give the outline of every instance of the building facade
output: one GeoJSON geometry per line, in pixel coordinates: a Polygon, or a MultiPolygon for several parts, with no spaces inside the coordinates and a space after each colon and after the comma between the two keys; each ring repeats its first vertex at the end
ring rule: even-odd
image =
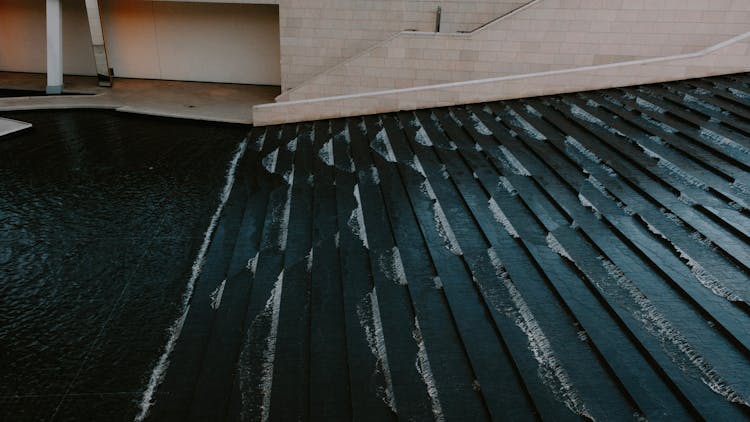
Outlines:
{"type": "Polygon", "coordinates": [[[60,6],[62,72],[66,74],[97,75],[96,27],[100,27],[108,62],[116,77],[278,85],[283,89],[276,103],[255,107],[256,123],[274,123],[547,94],[712,75],[750,70],[747,38],[750,30],[750,2],[737,0],[293,0],[198,2],[102,0],[46,1],[0,0],[0,71],[45,72],[55,52],[54,31],[48,28],[55,15],[47,12],[60,6]]]}

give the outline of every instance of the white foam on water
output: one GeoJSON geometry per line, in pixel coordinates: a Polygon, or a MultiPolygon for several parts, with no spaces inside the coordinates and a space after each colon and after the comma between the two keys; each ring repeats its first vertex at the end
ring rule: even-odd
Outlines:
{"type": "Polygon", "coordinates": [[[456,117],[452,110],[451,109],[448,114],[450,118],[454,121],[454,123],[460,127],[464,127],[464,126],[463,122],[456,117]]]}
{"type": "Polygon", "coordinates": [[[733,188],[738,190],[745,194],[746,194],[750,195],[750,186],[736,180],[730,185],[733,188]]]}
{"type": "Polygon", "coordinates": [[[335,135],[334,136],[334,140],[337,141],[342,141],[348,144],[350,144],[351,140],[348,125],[346,125],[343,130],[335,135]]]}
{"type": "Polygon", "coordinates": [[[591,99],[587,99],[586,104],[590,107],[596,108],[600,107],[600,104],[597,102],[591,99]]]}
{"type": "Polygon", "coordinates": [[[472,172],[472,177],[477,180],[479,180],[479,177],[476,172],[472,172]]]}
{"type": "Polygon", "coordinates": [[[587,332],[584,330],[579,330],[577,333],[579,340],[585,343],[589,341],[589,338],[587,332]]]}
{"type": "Polygon", "coordinates": [[[500,175],[499,179],[498,186],[502,186],[511,196],[516,196],[518,193],[516,189],[512,184],[506,177],[500,175]]]}
{"type": "Polygon", "coordinates": [[[448,221],[448,220],[438,200],[434,200],[433,205],[434,219],[435,225],[439,235],[443,239],[444,245],[450,252],[459,256],[464,254],[458,242],[454,232],[448,221]]]}
{"type": "Polygon", "coordinates": [[[679,201],[686,205],[691,207],[697,204],[697,202],[690,197],[685,194],[686,193],[681,192],[678,198],[679,201]]]}
{"type": "Polygon", "coordinates": [[[492,131],[473,113],[468,113],[469,118],[472,122],[473,127],[475,131],[482,135],[489,136],[493,135],[492,131]]]}
{"type": "Polygon", "coordinates": [[[661,121],[653,119],[650,117],[642,113],[641,117],[645,120],[654,125],[658,127],[663,131],[667,133],[673,134],[678,132],[678,130],[672,127],[661,121]]]}
{"type": "Polygon", "coordinates": [[[737,211],[742,211],[743,209],[747,209],[749,208],[745,205],[739,203],[735,201],[731,201],[727,204],[731,207],[737,211]]]}
{"type": "Polygon", "coordinates": [[[378,262],[381,270],[390,281],[400,285],[407,285],[408,283],[398,247],[394,246],[388,251],[383,253],[379,258],[378,262]]]}
{"type": "Polygon", "coordinates": [[[570,104],[570,110],[572,115],[580,120],[588,122],[598,126],[606,130],[611,133],[626,137],[626,135],[618,130],[612,127],[593,115],[589,113],[585,110],[574,104],[570,104]]]}
{"type": "Polygon", "coordinates": [[[328,140],[327,142],[323,144],[323,145],[318,152],[318,156],[321,160],[324,163],[328,166],[333,166],[334,162],[333,148],[332,141],[328,140]]]}
{"type": "Polygon", "coordinates": [[[387,134],[385,128],[381,128],[370,145],[371,148],[383,157],[386,161],[391,162],[396,162],[396,158],[389,139],[387,134]]]}
{"type": "Polygon", "coordinates": [[[420,188],[421,192],[426,196],[435,202],[437,199],[435,194],[428,179],[426,179],[421,183],[420,188]]]}
{"type": "Polygon", "coordinates": [[[664,142],[661,137],[653,135],[651,135],[647,137],[649,140],[659,145],[664,145],[664,142]]]}
{"type": "Polygon", "coordinates": [[[691,233],[691,237],[699,243],[704,247],[709,249],[715,252],[717,249],[716,250],[716,245],[709,239],[700,233],[700,232],[695,231],[691,233]]]}
{"type": "Polygon", "coordinates": [[[616,201],[616,205],[626,214],[629,216],[633,216],[637,213],[629,207],[627,205],[620,201],[616,201]]]}
{"type": "Polygon", "coordinates": [[[357,125],[359,130],[363,133],[363,134],[367,132],[367,128],[365,123],[364,120],[360,119],[357,125]]]}
{"type": "Polygon", "coordinates": [[[456,145],[455,142],[451,141],[450,141],[449,142],[449,148],[454,151],[458,149],[457,143],[456,145]]]}
{"type": "Polygon", "coordinates": [[[542,329],[528,305],[508,275],[501,261],[493,248],[489,248],[487,252],[490,260],[508,293],[512,303],[511,309],[499,309],[514,318],[516,326],[526,335],[529,348],[538,365],[538,374],[544,383],[553,393],[559,399],[574,413],[593,420],[580,394],[572,383],[567,372],[557,356],[548,338],[542,329]]]}
{"type": "Polygon", "coordinates": [[[567,259],[572,262],[574,262],[573,258],[569,254],[567,251],[550,231],[546,237],[547,244],[550,249],[562,257],[567,259]]]}
{"type": "Polygon", "coordinates": [[[266,132],[263,132],[256,140],[253,146],[253,149],[257,151],[261,151],[264,145],[264,143],[266,136],[266,132]]]}
{"type": "Polygon", "coordinates": [[[335,235],[333,235],[333,243],[336,247],[337,250],[340,246],[341,248],[341,232],[337,231],[335,235]]]}
{"type": "Polygon", "coordinates": [[[288,142],[286,146],[287,150],[291,152],[296,152],[298,141],[298,137],[295,137],[295,138],[288,142]]]}
{"type": "Polygon", "coordinates": [[[441,290],[444,286],[441,277],[437,276],[436,275],[433,279],[434,285],[437,290],[441,290]]]}
{"type": "Polygon", "coordinates": [[[375,165],[370,165],[368,170],[368,178],[369,176],[371,182],[376,185],[380,185],[381,182],[378,169],[375,165]]]}
{"type": "Polygon", "coordinates": [[[417,345],[418,349],[415,364],[416,370],[421,376],[426,388],[431,401],[432,411],[435,421],[440,422],[446,421],[443,413],[442,406],[439,397],[436,382],[430,364],[429,359],[419,323],[415,316],[414,325],[414,329],[412,335],[417,345]]]}
{"type": "Polygon", "coordinates": [[[282,177],[285,182],[285,183],[290,184],[292,183],[292,179],[294,175],[294,167],[290,168],[292,169],[286,171],[282,176],[282,177]]]}
{"type": "Polygon", "coordinates": [[[638,105],[643,108],[650,111],[656,112],[661,114],[665,114],[667,110],[664,109],[638,96],[635,100],[638,105]]]}
{"type": "Polygon", "coordinates": [[[693,259],[686,253],[675,245],[673,245],[675,249],[690,268],[692,273],[700,283],[714,294],[727,300],[734,302],[744,302],[744,300],[725,287],[716,277],[711,274],[701,265],[693,259]]]}
{"type": "Polygon", "coordinates": [[[259,257],[259,252],[257,252],[254,257],[250,258],[247,263],[246,267],[251,273],[254,278],[255,275],[257,270],[257,266],[259,257]]]}
{"type": "Polygon", "coordinates": [[[581,204],[582,205],[587,208],[591,209],[594,214],[595,214],[596,218],[600,220],[602,219],[602,215],[599,211],[585,196],[580,193],[579,192],[578,197],[578,198],[581,204]]]}
{"type": "Polygon", "coordinates": [[[434,145],[423,127],[420,126],[416,133],[415,134],[415,141],[421,145],[429,147],[431,147],[434,145]]]}
{"type": "Polygon", "coordinates": [[[292,166],[289,185],[287,192],[287,196],[286,201],[280,214],[278,213],[274,213],[274,217],[279,221],[279,239],[278,244],[281,251],[286,250],[289,229],[288,229],[290,218],[291,204],[293,195],[292,195],[295,167],[292,166]]]}
{"type": "Polygon", "coordinates": [[[596,164],[600,164],[602,161],[596,154],[584,146],[578,141],[574,138],[570,136],[566,136],[565,144],[572,147],[580,153],[585,157],[596,164]]]}
{"type": "Polygon", "coordinates": [[[421,123],[415,117],[408,121],[408,125],[412,128],[416,129],[415,136],[415,141],[419,144],[423,146],[429,147],[434,146],[432,142],[421,123]]]}
{"type": "Polygon", "coordinates": [[[444,179],[446,180],[450,178],[450,175],[448,171],[447,170],[447,165],[443,163],[443,164],[440,165],[440,172],[443,178],[444,179]]]}
{"type": "Polygon", "coordinates": [[[169,358],[176,344],[189,311],[191,299],[194,291],[195,283],[203,268],[207,252],[214,232],[233,187],[237,167],[247,148],[247,141],[243,140],[238,146],[226,172],[225,183],[219,197],[219,203],[211,219],[207,229],[200,249],[191,269],[191,274],[181,300],[181,312],[179,317],[173,322],[168,331],[169,335],[167,342],[161,355],[157,361],[139,403],[139,410],[134,421],[142,421],[148,416],[150,408],[154,402],[154,395],[159,385],[162,381],[169,365],[169,358]]]}
{"type": "Polygon", "coordinates": [[[306,269],[308,273],[312,272],[313,263],[314,257],[314,248],[311,248],[305,258],[306,258],[306,269]]]}
{"type": "Polygon", "coordinates": [[[498,223],[502,224],[508,234],[515,238],[521,238],[517,231],[507,217],[503,212],[493,197],[488,200],[488,204],[493,216],[498,223]]]}
{"type": "MultiPolygon", "coordinates": [[[[644,326],[649,333],[660,340],[662,344],[671,344],[682,356],[681,361],[687,361],[700,375],[700,380],[716,393],[722,396],[728,401],[748,406],[750,406],[749,402],[737,392],[720,376],[709,362],[703,356],[699,354],[678,330],[657,310],[655,306],[615,264],[600,255],[599,259],[605,269],[618,286],[627,294],[637,307],[634,315],[644,326]]],[[[677,356],[669,356],[686,374],[691,375],[684,367],[677,362],[677,356]]]]}
{"type": "MultiPolygon", "coordinates": [[[[348,157],[348,168],[343,169],[349,173],[353,173],[355,171],[356,167],[356,166],[352,158],[350,157],[348,157]]],[[[335,184],[335,179],[334,181],[334,186],[335,184]]]]}
{"type": "MultiPolygon", "coordinates": [[[[517,127],[521,128],[524,133],[528,136],[539,141],[543,141],[547,140],[547,137],[539,131],[530,123],[526,120],[513,109],[508,108],[507,111],[510,117],[510,119],[515,125],[517,127]]],[[[540,114],[534,110],[537,115],[540,114]]]]}
{"type": "Polygon", "coordinates": [[[502,153],[505,157],[507,161],[512,172],[517,175],[526,176],[531,176],[531,174],[515,156],[512,152],[507,149],[504,145],[500,145],[499,148],[502,153]]]}
{"type": "Polygon", "coordinates": [[[750,100],[750,94],[747,93],[738,89],[730,87],[729,90],[733,96],[746,100],[750,100]]]}
{"type": "Polygon", "coordinates": [[[715,132],[705,128],[701,128],[700,133],[700,137],[715,144],[719,146],[726,146],[731,148],[741,153],[746,154],[750,154],[750,150],[749,150],[740,144],[731,139],[724,136],[715,132]]]}
{"type": "Polygon", "coordinates": [[[227,279],[224,279],[216,289],[209,296],[211,301],[210,305],[213,310],[217,310],[220,306],[227,279]]]}
{"type": "Polygon", "coordinates": [[[261,414],[261,421],[265,422],[269,420],[272,391],[274,365],[279,321],[280,307],[282,294],[284,275],[283,269],[277,279],[266,303],[264,310],[264,314],[270,314],[271,318],[271,322],[262,359],[262,373],[260,385],[262,397],[261,414]]]}
{"type": "Polygon", "coordinates": [[[354,186],[353,194],[357,203],[357,207],[352,212],[348,221],[348,225],[352,231],[352,233],[359,237],[364,247],[369,249],[369,247],[364,218],[360,195],[359,187],[358,184],[354,186]]]}
{"type": "Polygon", "coordinates": [[[618,176],[617,172],[611,167],[608,165],[604,164],[600,164],[600,168],[604,170],[604,171],[608,173],[609,177],[613,178],[617,178],[618,176]]]}
{"type": "Polygon", "coordinates": [[[715,295],[723,298],[732,302],[743,302],[743,299],[732,292],[727,288],[714,276],[707,271],[701,264],[696,261],[687,253],[673,242],[665,235],[650,223],[646,222],[648,230],[668,242],[690,269],[695,278],[707,289],[715,295]]]}
{"type": "Polygon", "coordinates": [[[275,150],[262,159],[262,164],[265,169],[270,173],[274,173],[276,169],[277,161],[279,151],[277,147],[275,150]]]}
{"type": "Polygon", "coordinates": [[[608,199],[615,201],[616,199],[607,191],[605,186],[594,176],[590,174],[588,175],[587,181],[593,186],[604,196],[608,199]]]}
{"type": "Polygon", "coordinates": [[[524,108],[528,113],[541,118],[542,116],[542,114],[538,112],[535,108],[528,104],[524,106],[524,108]]]}
{"type": "Polygon", "coordinates": [[[435,114],[431,112],[430,114],[430,118],[434,125],[442,132],[444,132],[444,130],[442,124],[438,118],[435,114]]]}
{"type": "Polygon", "coordinates": [[[691,103],[702,107],[709,110],[726,115],[730,114],[719,107],[712,104],[706,102],[686,93],[682,99],[687,103],[691,103]]]}
{"type": "Polygon", "coordinates": [[[675,175],[687,184],[698,188],[705,191],[709,189],[707,185],[693,176],[681,169],[681,168],[662,156],[646,147],[641,146],[645,154],[651,158],[656,159],[658,163],[658,166],[667,170],[675,175]]]}
{"type": "Polygon", "coordinates": [[[427,177],[425,172],[417,155],[414,155],[412,160],[410,163],[410,167],[412,168],[423,177],[425,178],[427,177]]]}
{"type": "Polygon", "coordinates": [[[475,151],[479,152],[483,151],[483,149],[479,143],[475,143],[474,146],[475,151]]]}
{"type": "Polygon", "coordinates": [[[376,360],[376,366],[375,371],[379,372],[383,375],[385,382],[385,388],[381,391],[383,395],[382,399],[390,408],[394,413],[396,412],[395,399],[393,392],[393,385],[388,360],[386,347],[376,288],[372,288],[374,289],[364,297],[357,307],[357,313],[361,327],[363,328],[367,342],[371,352],[376,360]]]}

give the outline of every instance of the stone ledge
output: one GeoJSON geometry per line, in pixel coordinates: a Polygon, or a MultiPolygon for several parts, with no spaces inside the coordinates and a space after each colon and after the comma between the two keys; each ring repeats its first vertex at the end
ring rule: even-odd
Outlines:
{"type": "Polygon", "coordinates": [[[258,105],[253,108],[254,124],[267,125],[400,111],[547,95],[670,81],[750,71],[750,44],[748,32],[695,53],[626,62],[553,71],[392,90],[349,95],[258,105]]]}

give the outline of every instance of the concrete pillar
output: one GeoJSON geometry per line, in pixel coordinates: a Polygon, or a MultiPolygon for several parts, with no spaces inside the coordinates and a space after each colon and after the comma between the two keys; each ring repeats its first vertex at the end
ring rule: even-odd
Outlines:
{"type": "Polygon", "coordinates": [[[63,87],[63,62],[62,39],[62,17],[61,0],[46,0],[46,54],[47,76],[47,85],[46,90],[47,94],[58,94],[62,93],[63,87]]]}
{"type": "Polygon", "coordinates": [[[105,41],[103,26],[101,18],[101,8],[98,0],[85,0],[86,8],[90,31],[92,44],[98,79],[98,86],[112,87],[112,78],[110,72],[110,67],[108,61],[108,54],[105,41]]]}

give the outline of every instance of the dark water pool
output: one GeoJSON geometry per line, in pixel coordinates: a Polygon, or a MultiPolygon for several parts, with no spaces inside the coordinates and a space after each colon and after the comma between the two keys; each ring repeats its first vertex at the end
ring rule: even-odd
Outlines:
{"type": "Polygon", "coordinates": [[[0,116],[33,123],[34,128],[0,140],[0,420],[132,420],[146,382],[168,336],[167,330],[177,314],[184,287],[224,181],[226,167],[238,142],[245,136],[248,127],[153,118],[102,111],[37,111],[4,113],[0,116]]]}

